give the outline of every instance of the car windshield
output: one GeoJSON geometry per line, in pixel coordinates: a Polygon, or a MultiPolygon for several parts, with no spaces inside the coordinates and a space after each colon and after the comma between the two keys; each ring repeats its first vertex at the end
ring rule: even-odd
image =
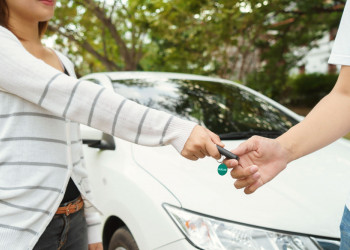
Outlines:
{"type": "Polygon", "coordinates": [[[193,121],[203,126],[220,135],[221,139],[239,139],[248,138],[253,135],[261,135],[269,137],[275,137],[288,130],[291,126],[295,125],[298,121],[263,99],[247,91],[232,84],[212,81],[189,80],[161,78],[156,78],[134,79],[112,81],[115,92],[124,96],[129,99],[146,106],[171,113],[179,117],[193,121]]]}

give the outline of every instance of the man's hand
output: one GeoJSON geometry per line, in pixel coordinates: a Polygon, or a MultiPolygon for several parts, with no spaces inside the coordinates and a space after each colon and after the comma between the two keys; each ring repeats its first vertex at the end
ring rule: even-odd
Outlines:
{"type": "Polygon", "coordinates": [[[216,146],[217,145],[224,147],[224,145],[221,141],[218,135],[215,134],[209,130],[201,126],[197,125],[195,127],[187,140],[181,153],[181,155],[188,159],[193,160],[197,160],[206,156],[210,156],[216,159],[220,159],[221,156],[216,146]]]}
{"type": "Polygon", "coordinates": [[[88,245],[88,250],[103,250],[103,246],[101,242],[97,243],[91,244],[88,245]]]}
{"type": "Polygon", "coordinates": [[[287,167],[288,159],[288,151],[276,140],[266,138],[257,136],[254,136],[248,140],[232,151],[232,152],[240,157],[239,161],[235,160],[225,160],[224,162],[229,168],[233,168],[231,172],[231,176],[236,179],[234,186],[239,189],[244,188],[245,194],[250,194],[256,191],[257,189],[271,180],[287,167]]]}

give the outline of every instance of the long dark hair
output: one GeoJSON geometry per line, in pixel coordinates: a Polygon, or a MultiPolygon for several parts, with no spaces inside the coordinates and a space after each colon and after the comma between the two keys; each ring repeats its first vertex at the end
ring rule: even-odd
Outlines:
{"type": "MultiPolygon", "coordinates": [[[[6,2],[6,0],[0,0],[0,25],[10,30],[11,30],[11,26],[10,28],[8,22],[9,18],[9,11],[8,6],[6,2]]],[[[47,28],[48,24],[47,20],[43,22],[39,22],[38,26],[39,34],[37,34],[41,37],[43,36],[47,28]]]]}

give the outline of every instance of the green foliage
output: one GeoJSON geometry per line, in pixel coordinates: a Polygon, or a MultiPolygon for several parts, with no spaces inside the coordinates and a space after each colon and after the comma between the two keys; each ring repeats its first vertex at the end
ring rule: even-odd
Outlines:
{"type": "Polygon", "coordinates": [[[282,99],[288,89],[287,83],[289,72],[306,53],[317,45],[314,41],[322,37],[325,33],[338,26],[345,0],[333,1],[316,0],[308,1],[264,0],[108,0],[59,0],[55,18],[51,24],[51,30],[58,35],[57,44],[69,53],[77,64],[80,75],[95,71],[136,70],[167,71],[208,75],[213,75],[242,82],[277,100],[282,99]]]}
{"type": "Polygon", "coordinates": [[[251,88],[262,93],[271,98],[276,100],[280,100],[281,94],[285,93],[286,87],[287,87],[285,83],[287,80],[288,75],[286,74],[281,70],[277,70],[271,74],[267,73],[267,72],[263,70],[259,72],[254,72],[247,75],[246,81],[246,85],[251,88]]]}
{"type": "Polygon", "coordinates": [[[341,9],[335,10],[332,6],[336,6],[340,3],[344,4],[346,1],[334,1],[330,4],[322,0],[316,0],[312,1],[272,1],[270,5],[263,7],[261,11],[266,13],[266,16],[274,17],[268,21],[267,19],[262,28],[266,35],[258,37],[254,45],[261,50],[260,59],[262,63],[255,71],[248,72],[246,80],[247,85],[252,87],[276,100],[281,101],[285,100],[285,94],[288,89],[287,82],[290,70],[304,57],[307,52],[313,48],[318,46],[315,41],[323,37],[325,33],[338,26],[341,15],[341,9]]]}
{"type": "Polygon", "coordinates": [[[327,74],[313,73],[311,74],[301,74],[290,78],[287,85],[289,90],[288,101],[290,105],[295,106],[313,107],[326,95],[331,91],[337,79],[338,75],[334,74],[327,74]]]}
{"type": "Polygon", "coordinates": [[[154,7],[151,0],[133,0],[125,1],[117,0],[113,1],[91,0],[58,0],[55,17],[50,24],[49,29],[52,33],[58,36],[56,43],[69,54],[78,67],[78,73],[83,74],[93,72],[104,71],[135,70],[140,68],[140,61],[149,42],[147,36],[151,23],[154,19],[153,13],[154,7]]]}

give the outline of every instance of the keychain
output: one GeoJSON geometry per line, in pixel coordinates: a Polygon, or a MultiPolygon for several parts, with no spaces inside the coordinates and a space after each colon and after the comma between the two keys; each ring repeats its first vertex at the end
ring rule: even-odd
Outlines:
{"type": "MultiPolygon", "coordinates": [[[[226,157],[226,159],[236,159],[238,162],[239,158],[239,157],[231,152],[217,145],[217,147],[221,155],[226,157]]],[[[218,174],[222,176],[226,174],[228,170],[227,166],[222,162],[218,161],[220,163],[221,163],[218,167],[218,174]]]]}

